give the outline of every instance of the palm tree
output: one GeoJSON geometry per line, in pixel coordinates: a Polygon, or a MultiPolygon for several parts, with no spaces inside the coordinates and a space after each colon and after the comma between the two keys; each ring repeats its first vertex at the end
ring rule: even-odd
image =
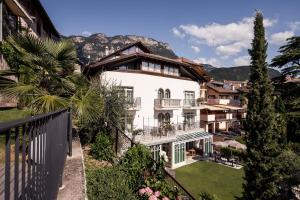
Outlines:
{"type": "Polygon", "coordinates": [[[79,74],[74,74],[74,69],[77,59],[76,51],[73,44],[69,41],[65,40],[58,41],[54,41],[50,39],[43,39],[35,37],[29,34],[9,37],[2,47],[2,51],[10,67],[10,70],[4,70],[0,71],[0,90],[1,94],[10,98],[17,98],[20,106],[30,108],[34,114],[49,112],[62,108],[70,106],[73,108],[75,120],[79,121],[90,120],[100,113],[102,109],[102,102],[101,97],[94,89],[90,88],[90,83],[85,77],[79,74]],[[6,77],[13,75],[17,77],[18,81],[12,80],[6,77]]]}

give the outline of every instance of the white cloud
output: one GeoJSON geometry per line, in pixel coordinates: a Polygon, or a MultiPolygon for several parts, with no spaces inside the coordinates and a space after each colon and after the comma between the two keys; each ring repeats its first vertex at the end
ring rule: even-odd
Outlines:
{"type": "Polygon", "coordinates": [[[200,48],[196,46],[194,46],[192,45],[191,47],[194,52],[196,53],[200,52],[200,48]]]}
{"type": "Polygon", "coordinates": [[[296,22],[292,22],[287,25],[290,27],[291,31],[296,32],[294,31],[300,30],[300,21],[294,21],[296,22]]]}
{"type": "MultiPolygon", "coordinates": [[[[172,28],[183,34],[188,35],[196,38],[209,46],[216,46],[239,42],[245,43],[251,41],[253,34],[253,18],[248,17],[241,20],[241,21],[225,24],[214,23],[203,26],[198,26],[193,24],[181,25],[177,28],[172,28]]],[[[264,23],[265,27],[270,27],[274,25],[278,20],[266,19],[265,18],[264,23]]]]}
{"type": "Polygon", "coordinates": [[[223,57],[227,58],[228,56],[235,55],[242,51],[244,48],[248,48],[250,47],[250,43],[236,42],[231,44],[225,45],[219,45],[216,49],[216,51],[217,55],[221,55],[223,57]]]}
{"type": "Polygon", "coordinates": [[[280,32],[272,34],[270,38],[270,43],[278,45],[282,45],[286,43],[286,39],[291,37],[294,36],[294,32],[292,31],[283,31],[285,32],[280,32]]]}
{"type": "Polygon", "coordinates": [[[207,59],[202,57],[198,57],[200,58],[197,58],[194,60],[193,61],[200,64],[209,64],[214,66],[217,67],[221,66],[221,65],[220,61],[215,58],[211,58],[207,59]]]}
{"type": "Polygon", "coordinates": [[[247,56],[241,56],[234,59],[233,62],[235,66],[242,66],[249,65],[250,63],[250,57],[246,55],[247,56]]]}
{"type": "Polygon", "coordinates": [[[87,37],[91,35],[92,35],[92,33],[88,31],[84,31],[80,34],[83,36],[87,37]]]}
{"type": "Polygon", "coordinates": [[[172,33],[176,36],[180,38],[184,38],[185,36],[185,34],[180,31],[179,32],[179,28],[178,30],[175,26],[173,29],[172,27],[172,33]]]}
{"type": "MultiPolygon", "coordinates": [[[[253,17],[245,17],[239,21],[225,24],[213,23],[202,26],[191,24],[181,25],[172,29],[174,34],[182,38],[190,35],[189,39],[190,43],[195,45],[204,44],[214,48],[217,55],[221,56],[222,59],[226,59],[230,56],[236,55],[248,48],[250,48],[251,41],[253,37],[253,17]]],[[[276,19],[272,19],[264,18],[264,27],[272,27],[277,21],[276,19]]]]}

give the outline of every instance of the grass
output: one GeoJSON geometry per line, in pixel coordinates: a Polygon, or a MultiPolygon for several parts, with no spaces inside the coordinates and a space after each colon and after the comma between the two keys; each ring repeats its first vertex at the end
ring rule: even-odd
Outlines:
{"type": "MultiPolygon", "coordinates": [[[[19,119],[24,118],[28,116],[30,116],[31,113],[30,110],[19,110],[15,108],[14,109],[4,110],[5,111],[0,111],[0,123],[3,122],[19,119]]],[[[0,163],[3,163],[5,158],[5,137],[4,135],[0,135],[0,163]]]]}
{"type": "Polygon", "coordinates": [[[30,110],[21,110],[14,108],[15,109],[3,110],[5,111],[0,111],[0,122],[4,122],[18,119],[24,118],[28,116],[30,116],[31,112],[30,110]]]}
{"type": "Polygon", "coordinates": [[[201,161],[187,166],[176,169],[176,179],[192,194],[198,199],[201,192],[206,192],[212,195],[214,194],[218,199],[227,200],[232,200],[236,197],[240,197],[242,192],[242,188],[243,178],[244,173],[243,169],[235,169],[212,162],[201,161]]]}

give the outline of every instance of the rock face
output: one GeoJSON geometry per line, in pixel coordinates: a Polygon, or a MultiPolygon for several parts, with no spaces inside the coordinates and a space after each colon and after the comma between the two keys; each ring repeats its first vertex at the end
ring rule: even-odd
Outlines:
{"type": "Polygon", "coordinates": [[[119,35],[110,37],[102,33],[97,33],[87,37],[83,36],[70,36],[65,38],[71,39],[75,44],[80,61],[85,64],[89,62],[92,62],[97,60],[104,56],[105,56],[106,51],[111,52],[115,51],[131,43],[135,42],[140,41],[156,54],[170,58],[177,58],[177,55],[175,54],[167,43],[161,42],[154,39],[141,36],[131,35],[119,35]]]}

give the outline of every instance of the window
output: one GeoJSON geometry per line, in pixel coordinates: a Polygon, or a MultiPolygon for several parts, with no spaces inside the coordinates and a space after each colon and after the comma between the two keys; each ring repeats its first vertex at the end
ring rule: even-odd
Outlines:
{"type": "Polygon", "coordinates": [[[125,127],[127,131],[132,132],[133,130],[133,124],[134,118],[132,114],[131,113],[127,113],[125,116],[125,127]]]}
{"type": "Polygon", "coordinates": [[[158,91],[158,99],[163,99],[164,97],[164,92],[162,88],[161,87],[158,91]]]}
{"type": "Polygon", "coordinates": [[[195,120],[195,114],[192,112],[187,112],[185,113],[184,114],[184,120],[187,125],[190,125],[194,124],[195,120]]]}
{"type": "Polygon", "coordinates": [[[125,98],[127,102],[128,103],[130,104],[134,102],[134,91],[133,87],[121,87],[121,89],[125,98]]]}
{"type": "Polygon", "coordinates": [[[142,70],[147,71],[156,72],[160,73],[161,71],[161,65],[159,64],[149,62],[143,61],[142,62],[142,70]]]}
{"type": "Polygon", "coordinates": [[[161,65],[159,64],[154,64],[155,66],[154,65],[155,70],[153,71],[158,72],[160,73],[161,71],[161,65]]]}
{"type": "Polygon", "coordinates": [[[171,94],[169,89],[166,89],[165,93],[165,97],[166,99],[170,99],[171,98],[171,94]]]}
{"type": "Polygon", "coordinates": [[[148,62],[142,61],[142,70],[148,71],[148,62]]]}
{"type": "Polygon", "coordinates": [[[185,147],[184,149],[185,144],[183,143],[179,143],[181,144],[175,144],[174,149],[174,158],[175,156],[174,160],[175,164],[179,163],[184,161],[185,157],[184,159],[184,155],[185,147]]]}
{"type": "Polygon", "coordinates": [[[179,76],[179,69],[178,68],[165,65],[164,68],[164,74],[172,75],[177,76],[179,76]]]}
{"type": "Polygon", "coordinates": [[[194,106],[195,106],[195,92],[193,91],[185,91],[184,94],[185,97],[184,102],[185,105],[194,106]]]}
{"type": "Polygon", "coordinates": [[[153,145],[155,146],[151,146],[150,149],[150,150],[152,154],[152,158],[157,161],[161,160],[160,159],[160,145],[153,145]]]}
{"type": "Polygon", "coordinates": [[[149,63],[149,66],[148,71],[155,71],[155,67],[154,63],[149,63]]]}

